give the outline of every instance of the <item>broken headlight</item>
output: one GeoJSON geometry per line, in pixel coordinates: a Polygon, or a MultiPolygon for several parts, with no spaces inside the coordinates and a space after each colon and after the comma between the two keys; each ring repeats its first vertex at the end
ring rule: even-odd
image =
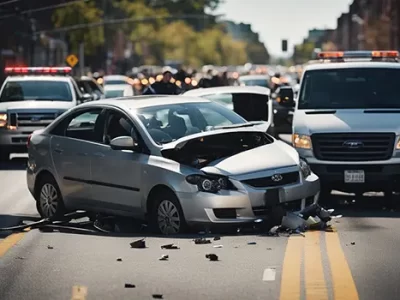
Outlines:
{"type": "Polygon", "coordinates": [[[227,177],[219,176],[197,175],[190,175],[186,177],[186,181],[191,184],[196,185],[197,185],[199,191],[212,193],[216,193],[221,190],[236,190],[236,189],[227,177]]]}
{"type": "Polygon", "coordinates": [[[307,178],[310,174],[311,176],[311,170],[308,164],[305,160],[301,159],[300,158],[300,162],[299,164],[301,172],[304,178],[307,178]]]}

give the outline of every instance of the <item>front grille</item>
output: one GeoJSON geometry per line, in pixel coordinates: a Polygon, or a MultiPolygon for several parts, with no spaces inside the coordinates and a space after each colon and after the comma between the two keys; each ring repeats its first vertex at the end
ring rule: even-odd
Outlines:
{"type": "Polygon", "coordinates": [[[254,187],[258,188],[267,187],[272,187],[285,185],[297,183],[299,180],[299,173],[297,172],[289,172],[291,173],[286,173],[280,174],[282,177],[282,179],[278,181],[274,181],[272,178],[273,176],[244,180],[241,182],[254,187]]]}
{"type": "Polygon", "coordinates": [[[10,124],[10,125],[20,127],[38,127],[42,128],[47,126],[58,117],[58,114],[53,112],[13,112],[9,114],[10,124]]]}
{"type": "Polygon", "coordinates": [[[320,160],[337,161],[371,161],[386,160],[390,159],[393,153],[395,138],[395,133],[328,133],[326,134],[313,134],[311,137],[315,157],[320,160]]]}

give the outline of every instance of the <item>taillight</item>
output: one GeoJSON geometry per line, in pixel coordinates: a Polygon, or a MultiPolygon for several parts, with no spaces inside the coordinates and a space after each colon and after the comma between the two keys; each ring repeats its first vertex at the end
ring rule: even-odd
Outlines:
{"type": "Polygon", "coordinates": [[[31,133],[28,137],[26,145],[28,149],[30,145],[30,141],[32,136],[32,135],[31,133]]]}

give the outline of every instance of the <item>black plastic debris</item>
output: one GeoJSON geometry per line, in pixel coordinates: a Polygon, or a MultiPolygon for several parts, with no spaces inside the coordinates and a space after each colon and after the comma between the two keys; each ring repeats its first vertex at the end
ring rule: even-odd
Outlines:
{"type": "Polygon", "coordinates": [[[216,241],[221,239],[221,237],[219,236],[215,236],[213,240],[216,241]]]}
{"type": "Polygon", "coordinates": [[[151,296],[155,299],[163,299],[163,295],[161,294],[154,294],[151,296]]]}
{"type": "Polygon", "coordinates": [[[136,286],[134,284],[126,283],[125,284],[125,288],[136,288],[136,286]]]}
{"type": "Polygon", "coordinates": [[[167,250],[174,249],[180,249],[179,247],[174,244],[167,244],[162,246],[161,245],[161,249],[169,249],[167,250]]]}
{"type": "Polygon", "coordinates": [[[163,255],[158,259],[161,261],[167,261],[169,257],[168,255],[163,255]]]}
{"type": "Polygon", "coordinates": [[[24,260],[25,258],[26,257],[17,256],[19,257],[15,257],[15,259],[24,260]]]}
{"type": "Polygon", "coordinates": [[[211,261],[218,261],[218,256],[215,254],[206,254],[205,257],[209,259],[211,261]]]}
{"type": "Polygon", "coordinates": [[[210,244],[211,242],[211,240],[208,240],[204,238],[196,238],[198,239],[194,239],[195,244],[210,244]]]}
{"type": "Polygon", "coordinates": [[[249,242],[246,244],[251,245],[256,245],[256,242],[249,242]]]}
{"type": "Polygon", "coordinates": [[[351,245],[355,245],[355,242],[351,242],[351,245]]]}
{"type": "Polygon", "coordinates": [[[145,240],[143,239],[139,239],[141,240],[137,240],[131,243],[130,244],[131,248],[135,248],[140,249],[146,248],[145,240]]]}
{"type": "Polygon", "coordinates": [[[48,244],[47,249],[51,249],[50,250],[55,248],[53,247],[49,245],[48,244]]]}
{"type": "Polygon", "coordinates": [[[272,250],[272,248],[267,248],[267,250],[272,250]]]}
{"type": "Polygon", "coordinates": [[[122,262],[122,258],[117,258],[118,263],[119,262],[122,262]]]}

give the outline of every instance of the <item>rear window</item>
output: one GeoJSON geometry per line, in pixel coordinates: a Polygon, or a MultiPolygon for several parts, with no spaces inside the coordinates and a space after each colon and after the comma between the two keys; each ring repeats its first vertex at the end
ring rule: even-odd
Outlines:
{"type": "Polygon", "coordinates": [[[7,82],[1,94],[0,98],[0,102],[21,101],[27,101],[31,100],[42,101],[72,101],[72,97],[71,88],[68,82],[56,81],[45,81],[40,80],[36,81],[13,81],[7,82]]]}
{"type": "Polygon", "coordinates": [[[400,79],[400,69],[380,68],[342,68],[344,69],[324,70],[317,70],[307,71],[304,75],[303,84],[300,92],[298,109],[359,109],[400,108],[400,100],[398,96],[399,91],[398,86],[400,79]]]}
{"type": "Polygon", "coordinates": [[[123,80],[105,80],[104,83],[104,85],[112,85],[127,84],[127,81],[123,80]]]}
{"type": "Polygon", "coordinates": [[[109,91],[105,91],[105,96],[106,98],[110,98],[123,97],[124,95],[124,90],[107,90],[109,91]]]}
{"type": "Polygon", "coordinates": [[[264,79],[240,79],[239,81],[246,86],[259,86],[263,87],[270,88],[267,77],[264,79]]]}

